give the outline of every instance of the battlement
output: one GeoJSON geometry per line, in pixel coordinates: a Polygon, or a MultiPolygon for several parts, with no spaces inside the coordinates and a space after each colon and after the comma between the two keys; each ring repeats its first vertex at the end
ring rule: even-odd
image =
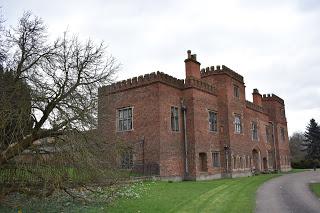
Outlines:
{"type": "Polygon", "coordinates": [[[160,82],[178,89],[192,88],[196,88],[209,93],[213,94],[215,93],[215,89],[213,86],[201,81],[202,80],[192,79],[194,78],[188,79],[185,84],[185,81],[181,79],[178,79],[167,74],[157,71],[159,72],[155,72],[148,74],[143,75],[114,83],[110,85],[104,86],[99,89],[103,94],[107,93],[108,94],[119,92],[134,88],[148,85],[156,82],[160,82]]]}
{"type": "Polygon", "coordinates": [[[205,92],[211,93],[212,94],[216,94],[215,89],[215,87],[207,83],[200,80],[199,80],[192,78],[188,78],[187,80],[186,78],[185,84],[185,88],[196,88],[205,92]]]}
{"type": "Polygon", "coordinates": [[[267,111],[262,107],[258,105],[254,104],[254,103],[247,100],[246,101],[246,107],[253,110],[263,113],[267,113],[267,111]]]}
{"type": "Polygon", "coordinates": [[[126,90],[133,88],[147,85],[152,83],[159,82],[181,89],[184,87],[184,80],[178,79],[171,76],[162,72],[156,71],[158,72],[151,72],[153,73],[143,75],[125,80],[117,82],[107,86],[102,87],[101,90],[104,90],[104,92],[109,93],[114,93],[126,90]]]}
{"type": "Polygon", "coordinates": [[[283,105],[284,105],[284,100],[276,95],[274,94],[263,94],[262,99],[262,101],[276,101],[283,105]]]}
{"type": "Polygon", "coordinates": [[[215,67],[213,66],[201,69],[201,77],[204,77],[216,74],[222,74],[222,73],[226,74],[235,79],[241,82],[243,82],[243,76],[242,76],[231,69],[224,65],[220,66],[219,65],[215,67]]]}

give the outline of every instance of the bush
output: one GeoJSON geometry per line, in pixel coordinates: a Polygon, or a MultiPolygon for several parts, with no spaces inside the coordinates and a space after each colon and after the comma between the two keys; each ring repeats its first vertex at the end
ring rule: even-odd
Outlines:
{"type": "Polygon", "coordinates": [[[318,159],[314,160],[308,159],[309,160],[304,160],[293,162],[292,162],[291,166],[293,167],[291,168],[298,169],[311,169],[315,167],[320,167],[320,161],[318,159]]]}

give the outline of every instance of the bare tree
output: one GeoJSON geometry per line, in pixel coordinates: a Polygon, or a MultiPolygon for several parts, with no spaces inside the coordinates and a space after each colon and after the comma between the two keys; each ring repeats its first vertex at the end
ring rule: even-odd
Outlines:
{"type": "MultiPolygon", "coordinates": [[[[5,49],[4,40],[3,42],[4,37],[3,39],[4,25],[3,27],[4,20],[2,15],[0,12],[0,67],[2,70],[2,64],[5,58],[6,53],[5,49]]],[[[1,11],[1,6],[0,9],[1,11]]]]}
{"type": "Polygon", "coordinates": [[[32,146],[34,142],[40,139],[52,137],[58,137],[66,134],[66,132],[81,132],[96,127],[97,105],[97,91],[100,86],[111,82],[115,73],[119,67],[114,58],[106,55],[106,50],[103,43],[96,45],[91,39],[82,44],[76,36],[69,36],[66,31],[62,37],[57,39],[50,44],[44,23],[40,18],[33,16],[30,12],[26,12],[19,21],[17,26],[6,31],[4,41],[8,47],[3,69],[7,72],[11,72],[14,77],[13,85],[23,82],[28,89],[30,97],[30,131],[22,131],[24,135],[17,140],[2,146],[0,157],[0,165],[5,164],[9,160],[32,146]]]}

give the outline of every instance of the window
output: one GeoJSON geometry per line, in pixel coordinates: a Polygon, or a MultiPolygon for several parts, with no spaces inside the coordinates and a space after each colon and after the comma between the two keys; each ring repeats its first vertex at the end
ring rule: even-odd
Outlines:
{"type": "Polygon", "coordinates": [[[179,131],[179,119],[178,115],[179,111],[178,112],[178,107],[171,107],[171,127],[172,131],[179,131]]]}
{"type": "Polygon", "coordinates": [[[280,114],[282,118],[285,118],[285,110],[282,108],[280,108],[280,114]]]}
{"type": "Polygon", "coordinates": [[[236,166],[237,162],[236,156],[233,156],[233,169],[236,169],[237,168],[237,164],[236,166]]]}
{"type": "Polygon", "coordinates": [[[234,85],[234,96],[235,98],[239,98],[240,95],[239,88],[238,86],[234,85]]]}
{"type": "Polygon", "coordinates": [[[272,142],[271,134],[272,136],[271,132],[271,129],[269,125],[266,125],[265,129],[266,133],[266,142],[268,143],[272,142]]]}
{"type": "Polygon", "coordinates": [[[218,152],[213,152],[212,155],[213,167],[220,167],[220,153],[218,152]]]}
{"type": "Polygon", "coordinates": [[[257,122],[252,122],[252,140],[258,140],[258,129],[257,122]]]}
{"type": "Polygon", "coordinates": [[[235,127],[235,133],[241,133],[242,132],[242,128],[241,117],[240,115],[235,115],[235,119],[234,123],[235,127]]]}
{"type": "Polygon", "coordinates": [[[127,107],[129,108],[118,109],[118,131],[125,131],[132,130],[132,117],[133,117],[132,113],[132,109],[131,107],[127,107]]]}
{"type": "Polygon", "coordinates": [[[131,149],[129,150],[128,150],[123,153],[122,152],[121,167],[123,169],[132,169],[133,167],[133,154],[131,149]]]}
{"type": "Polygon", "coordinates": [[[273,152],[272,151],[268,151],[268,157],[269,167],[272,168],[274,163],[273,160],[273,152]]]}
{"type": "Polygon", "coordinates": [[[285,131],[283,127],[280,128],[281,138],[282,142],[286,141],[285,140],[285,131]]]}
{"type": "Polygon", "coordinates": [[[209,130],[212,131],[216,132],[217,130],[217,113],[213,111],[209,111],[209,130]]]}

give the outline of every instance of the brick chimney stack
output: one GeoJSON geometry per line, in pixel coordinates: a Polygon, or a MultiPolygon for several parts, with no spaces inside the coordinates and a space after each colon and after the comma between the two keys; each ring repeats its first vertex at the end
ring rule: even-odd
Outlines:
{"type": "Polygon", "coordinates": [[[253,103],[259,106],[262,106],[262,96],[259,92],[258,89],[253,89],[253,94],[252,92],[253,99],[253,103]]]}
{"type": "Polygon", "coordinates": [[[187,78],[191,78],[200,79],[201,78],[200,71],[200,64],[196,59],[196,54],[191,54],[191,50],[188,50],[187,52],[188,54],[188,58],[183,62],[185,62],[186,72],[186,80],[187,78]]]}

